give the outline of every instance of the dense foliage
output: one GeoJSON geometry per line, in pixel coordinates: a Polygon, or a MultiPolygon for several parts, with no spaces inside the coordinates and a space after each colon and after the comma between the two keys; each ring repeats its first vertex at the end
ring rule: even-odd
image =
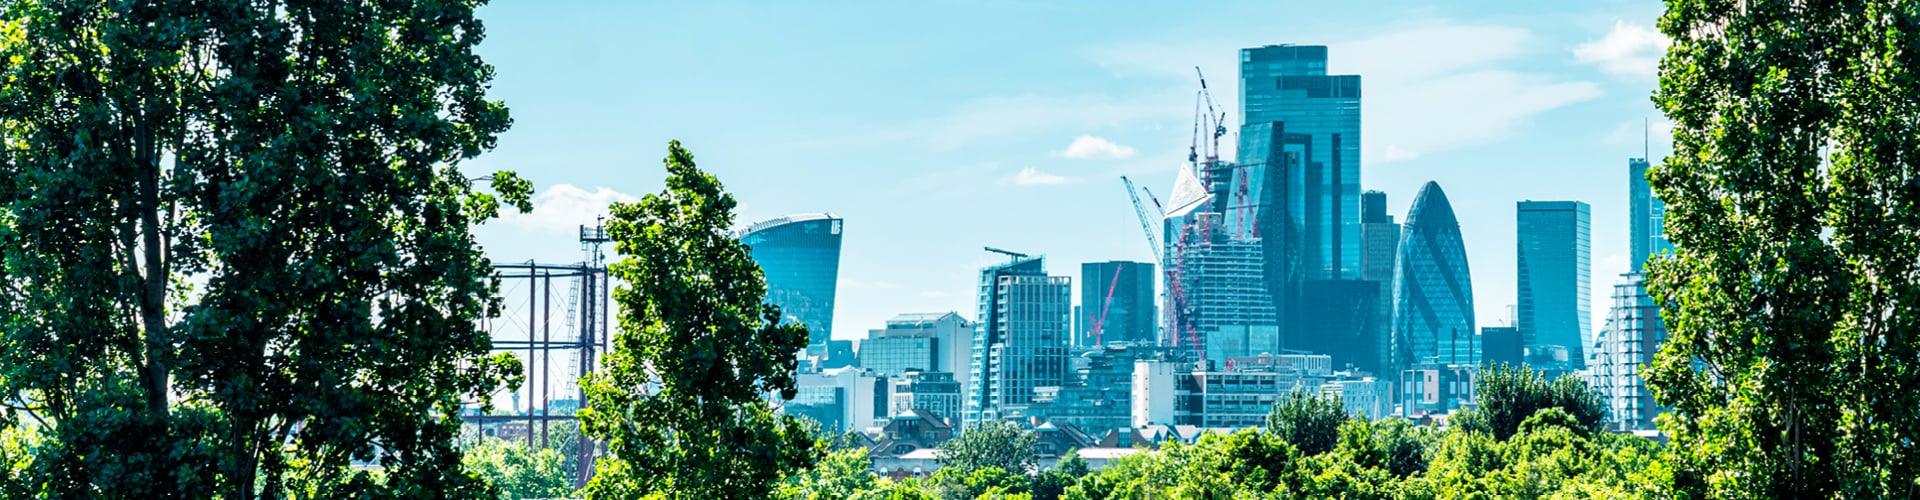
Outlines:
{"type": "MultiPolygon", "coordinates": [[[[1076,453],[1061,458],[1053,468],[1028,474],[1007,473],[1029,467],[1027,461],[1009,456],[1032,436],[1010,424],[989,423],[978,426],[941,449],[966,452],[965,458],[942,458],[945,467],[929,477],[894,481],[872,477],[864,465],[864,450],[838,451],[823,459],[820,466],[788,477],[783,498],[820,498],[823,493],[846,498],[930,498],[948,500],[983,498],[1078,499],[1189,498],[1317,498],[1440,499],[1463,498],[1664,498],[1658,447],[1652,441],[1632,436],[1599,433],[1575,412],[1592,412],[1593,406],[1567,410],[1555,405],[1538,405],[1502,439],[1483,428],[1421,426],[1400,418],[1370,420],[1348,416],[1335,397],[1296,391],[1273,409],[1268,430],[1247,429],[1229,434],[1206,433],[1195,444],[1165,443],[1160,449],[1117,459],[1094,472],[1076,453]],[[1312,449],[1294,444],[1289,437],[1313,443],[1312,449]]],[[[1549,383],[1532,371],[1515,371],[1477,381],[1476,390],[1509,393],[1520,401],[1552,401],[1560,387],[1586,389],[1584,384],[1568,376],[1549,383]]],[[[1494,411],[1523,411],[1518,407],[1494,411]]]]}
{"type": "Polygon", "coordinates": [[[585,491],[588,498],[765,498],[784,475],[813,461],[813,438],[797,418],[776,412],[766,398],[770,393],[791,399],[795,391],[795,353],[804,348],[808,337],[803,326],[781,323],[779,308],[764,303],[766,287],[759,267],[749,258],[747,246],[727,234],[734,222],[735,201],[713,176],[696,168],[692,155],[674,140],[663,163],[668,174],[663,192],[648,195],[636,203],[614,203],[607,231],[623,257],[608,270],[621,285],[614,291],[619,328],[600,370],[581,381],[590,403],[578,413],[588,436],[606,441],[608,455],[601,458],[585,491]]]}
{"type": "Polygon", "coordinates": [[[1561,377],[1550,382],[1528,367],[1515,368],[1501,365],[1482,369],[1477,375],[1476,409],[1455,416],[1455,423],[1467,429],[1490,433],[1496,438],[1504,440],[1518,432],[1520,425],[1543,409],[1556,408],[1573,417],[1578,424],[1574,429],[1584,432],[1599,431],[1606,409],[1598,394],[1585,383],[1572,377],[1561,377]]]}
{"type": "Polygon", "coordinates": [[[240,0],[54,1],[0,0],[0,222],[0,425],[9,439],[6,497],[88,498],[477,497],[491,492],[462,469],[455,444],[462,402],[481,401],[519,370],[511,358],[489,356],[489,336],[477,326],[499,309],[491,267],[470,235],[471,227],[495,216],[502,201],[526,211],[530,185],[509,173],[493,176],[494,195],[479,193],[457,165],[488,150],[510,122],[504,105],[485,96],[493,72],[474,52],[483,35],[474,0],[331,2],[240,0]]]}
{"type": "Polygon", "coordinates": [[[1649,265],[1650,291],[1661,305],[1670,338],[1646,374],[1657,398],[1673,408],[1660,424],[1674,439],[1674,481],[1684,494],[1727,498],[1910,497],[1920,493],[1920,454],[1913,449],[1920,432],[1920,267],[1920,86],[1920,3],[1893,0],[1783,1],[1670,0],[1658,27],[1673,41],[1664,60],[1655,103],[1674,121],[1672,157],[1648,172],[1657,196],[1666,202],[1666,233],[1678,251],[1649,265]]]}
{"type": "Polygon", "coordinates": [[[573,492],[571,478],[565,469],[574,458],[553,448],[528,448],[525,444],[493,438],[483,438],[479,442],[463,447],[463,467],[499,489],[499,500],[567,497],[573,492]]]}
{"type": "Polygon", "coordinates": [[[1033,466],[1032,458],[1037,444],[1036,435],[1014,423],[998,421],[986,421],[968,426],[961,435],[939,445],[939,461],[942,467],[970,474],[978,470],[994,468],[1007,472],[1025,475],[1033,466]]]}
{"type": "Polygon", "coordinates": [[[1275,403],[1269,413],[1266,429],[1307,454],[1318,454],[1332,449],[1338,440],[1341,426],[1349,417],[1339,395],[1322,395],[1302,389],[1295,389],[1275,403]]]}

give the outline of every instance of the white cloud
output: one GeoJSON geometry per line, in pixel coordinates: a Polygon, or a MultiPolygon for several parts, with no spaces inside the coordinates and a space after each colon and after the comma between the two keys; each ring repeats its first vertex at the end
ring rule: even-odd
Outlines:
{"type": "Polygon", "coordinates": [[[1387,162],[1416,159],[1420,156],[1419,152],[1401,148],[1401,147],[1395,144],[1389,144],[1386,148],[1382,162],[1387,162]]]}
{"type": "Polygon", "coordinates": [[[1055,185],[1077,183],[1082,179],[1041,172],[1031,167],[1027,167],[1010,177],[1010,181],[1014,184],[1022,186],[1055,185]]]}
{"type": "Polygon", "coordinates": [[[1659,61],[1670,42],[1664,35],[1649,27],[1617,21],[1612,30],[1600,39],[1577,46],[1572,50],[1576,60],[1582,63],[1598,65],[1602,70],[1613,75],[1631,78],[1651,78],[1657,75],[1659,61]]]}
{"type": "Polygon", "coordinates": [[[1647,144],[1649,149],[1665,149],[1672,138],[1673,122],[1663,119],[1647,121],[1633,120],[1621,122],[1606,136],[1605,143],[1612,145],[1638,145],[1647,144]]]}
{"type": "MultiPolygon", "coordinates": [[[[1501,140],[1535,115],[1600,96],[1599,86],[1591,82],[1569,81],[1552,75],[1517,71],[1508,67],[1533,43],[1533,33],[1521,28],[1492,25],[1461,25],[1443,21],[1424,21],[1366,38],[1329,43],[1329,74],[1357,74],[1363,76],[1362,137],[1363,159],[1371,164],[1399,161],[1501,140]]],[[[1196,87],[1195,64],[1210,73],[1209,88],[1219,108],[1237,112],[1240,100],[1233,80],[1238,70],[1238,49],[1272,43],[1269,33],[1250,33],[1243,37],[1173,42],[1167,44],[1108,46],[1091,54],[1102,67],[1118,76],[1156,75],[1168,78],[1189,93],[1196,87]]],[[[1225,141],[1223,154],[1231,155],[1232,141],[1225,141]]],[[[1228,116],[1229,123],[1238,123],[1240,117],[1228,116]]]]}
{"type": "Polygon", "coordinates": [[[1027,95],[993,96],[970,100],[959,104],[945,114],[839,136],[806,139],[770,145],[777,150],[860,147],[871,144],[901,142],[919,143],[936,151],[949,151],[986,142],[1025,138],[1068,130],[1084,130],[1140,127],[1149,122],[1185,117],[1185,109],[1167,104],[1181,102],[1177,94],[1136,95],[1119,98],[1103,93],[1088,93],[1075,95],[1027,95]]]}
{"type": "Polygon", "coordinates": [[[1132,158],[1138,154],[1135,148],[1114,143],[1106,139],[1089,135],[1080,135],[1063,151],[1056,155],[1073,159],[1106,160],[1115,160],[1132,158]]]}
{"type": "Polygon", "coordinates": [[[1442,22],[1360,40],[1330,45],[1330,61],[1337,72],[1363,75],[1363,153],[1368,161],[1387,163],[1504,139],[1535,115],[1600,96],[1599,86],[1591,82],[1563,80],[1547,74],[1520,72],[1503,67],[1531,43],[1533,35],[1525,29],[1499,26],[1462,26],[1442,22]]]}
{"type": "Polygon", "coordinates": [[[523,214],[508,207],[502,207],[502,216],[497,222],[527,231],[560,234],[576,234],[578,226],[595,224],[597,218],[606,214],[609,205],[614,202],[636,202],[640,198],[605,187],[595,187],[592,192],[570,184],[557,184],[537,192],[533,200],[534,212],[523,214]]]}
{"type": "Polygon", "coordinates": [[[1074,96],[1007,96],[979,99],[962,104],[951,114],[914,125],[907,128],[939,150],[949,150],[987,140],[1025,137],[1065,129],[1093,129],[1122,127],[1160,118],[1176,117],[1181,114],[1179,108],[1167,106],[1160,96],[1144,96],[1120,100],[1104,94],[1083,94],[1074,96]]]}
{"type": "Polygon", "coordinates": [[[898,290],[903,288],[901,285],[883,280],[868,281],[849,278],[842,278],[837,281],[839,288],[859,290],[898,290]]]}

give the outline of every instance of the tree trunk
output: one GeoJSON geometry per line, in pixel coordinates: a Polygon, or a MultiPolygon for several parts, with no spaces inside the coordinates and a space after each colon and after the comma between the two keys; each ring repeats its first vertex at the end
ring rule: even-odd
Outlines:
{"type": "MultiPolygon", "coordinates": [[[[161,432],[171,434],[168,402],[169,374],[166,359],[170,343],[166,322],[164,302],[169,273],[163,258],[162,226],[159,217],[161,206],[159,189],[160,169],[159,156],[155,150],[155,134],[150,123],[150,111],[143,109],[135,116],[135,161],[140,173],[139,200],[140,222],[143,252],[142,292],[140,296],[140,311],[145,341],[145,365],[142,372],[147,410],[161,432]]],[[[153,476],[157,482],[156,489],[170,495],[178,493],[177,488],[171,488],[171,461],[164,450],[156,456],[160,463],[153,476]]]]}

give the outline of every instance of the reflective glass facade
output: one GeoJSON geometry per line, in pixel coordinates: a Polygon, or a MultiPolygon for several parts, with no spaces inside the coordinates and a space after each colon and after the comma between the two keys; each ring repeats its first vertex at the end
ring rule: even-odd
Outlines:
{"type": "Polygon", "coordinates": [[[1154,287],[1156,271],[1152,263],[1120,261],[1082,263],[1080,284],[1082,305],[1078,333],[1073,341],[1077,346],[1096,346],[1114,342],[1156,344],[1157,307],[1154,287]]]}
{"type": "Polygon", "coordinates": [[[903,337],[869,338],[861,342],[859,350],[859,366],[878,376],[892,376],[902,374],[908,371],[930,371],[934,369],[941,354],[939,350],[941,346],[931,337],[903,337]]]}
{"type": "Polygon", "coordinates": [[[752,258],[762,268],[767,285],[767,301],[782,308],[783,321],[794,321],[808,326],[810,344],[821,344],[832,338],[831,332],[842,237],[842,219],[830,214],[812,214],[783,217],[759,222],[738,233],[736,237],[749,247],[752,258]]]}
{"type": "Polygon", "coordinates": [[[1632,272],[1638,273],[1644,271],[1644,264],[1652,255],[1671,252],[1674,248],[1664,235],[1664,204],[1652,194],[1646,174],[1650,163],[1644,158],[1629,158],[1629,193],[1630,197],[1631,259],[1632,272]]]}
{"type": "Polygon", "coordinates": [[[1241,151],[1249,151],[1244,142],[1248,137],[1262,138],[1261,134],[1248,134],[1247,126],[1279,122],[1287,134],[1299,134],[1310,139],[1302,149],[1301,170],[1289,176],[1298,180],[1297,189],[1287,193],[1286,202],[1299,224],[1299,241],[1287,243],[1301,253],[1293,259],[1303,274],[1299,279],[1356,279],[1360,271],[1360,143],[1361,78],[1357,75],[1327,75],[1328,50],[1325,46],[1276,45],[1241,50],[1239,85],[1243,143],[1241,151]]]}
{"type": "MultiPolygon", "coordinates": [[[[1384,369],[1391,365],[1390,353],[1393,304],[1393,280],[1401,237],[1401,225],[1386,213],[1387,198],[1384,192],[1370,191],[1363,194],[1362,233],[1362,270],[1361,279],[1378,283],[1378,296],[1376,300],[1375,341],[1378,358],[1373,365],[1384,369]]],[[[1389,374],[1382,372],[1383,379],[1393,379],[1389,374]]]]}
{"type": "Polygon", "coordinates": [[[972,423],[1000,418],[1002,407],[1032,403],[1035,387],[1060,386],[1067,380],[1069,342],[1071,334],[1071,278],[1046,275],[1043,260],[1038,257],[1023,257],[1009,263],[982,269],[979,290],[979,319],[974,330],[963,422],[972,423]]]}
{"type": "Polygon", "coordinates": [[[1395,275],[1394,353],[1395,365],[1403,368],[1427,364],[1477,366],[1480,359],[1468,262],[1459,226],[1449,202],[1437,183],[1427,182],[1420,191],[1406,217],[1395,275]]]}
{"type": "Polygon", "coordinates": [[[1517,203],[1517,324],[1523,341],[1530,350],[1539,351],[1545,346],[1566,347],[1569,371],[1585,367],[1585,352],[1592,342],[1590,311],[1590,209],[1587,204],[1575,201],[1523,201],[1517,203]]]}

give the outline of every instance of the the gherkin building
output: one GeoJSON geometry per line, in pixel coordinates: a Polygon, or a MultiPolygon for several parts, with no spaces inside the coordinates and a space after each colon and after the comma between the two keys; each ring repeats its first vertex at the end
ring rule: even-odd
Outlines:
{"type": "Polygon", "coordinates": [[[1395,366],[1404,369],[1415,366],[1477,365],[1480,358],[1468,262],[1458,222],[1444,192],[1437,183],[1427,182],[1419,192],[1405,220],[1394,277],[1393,357],[1395,366]]]}

